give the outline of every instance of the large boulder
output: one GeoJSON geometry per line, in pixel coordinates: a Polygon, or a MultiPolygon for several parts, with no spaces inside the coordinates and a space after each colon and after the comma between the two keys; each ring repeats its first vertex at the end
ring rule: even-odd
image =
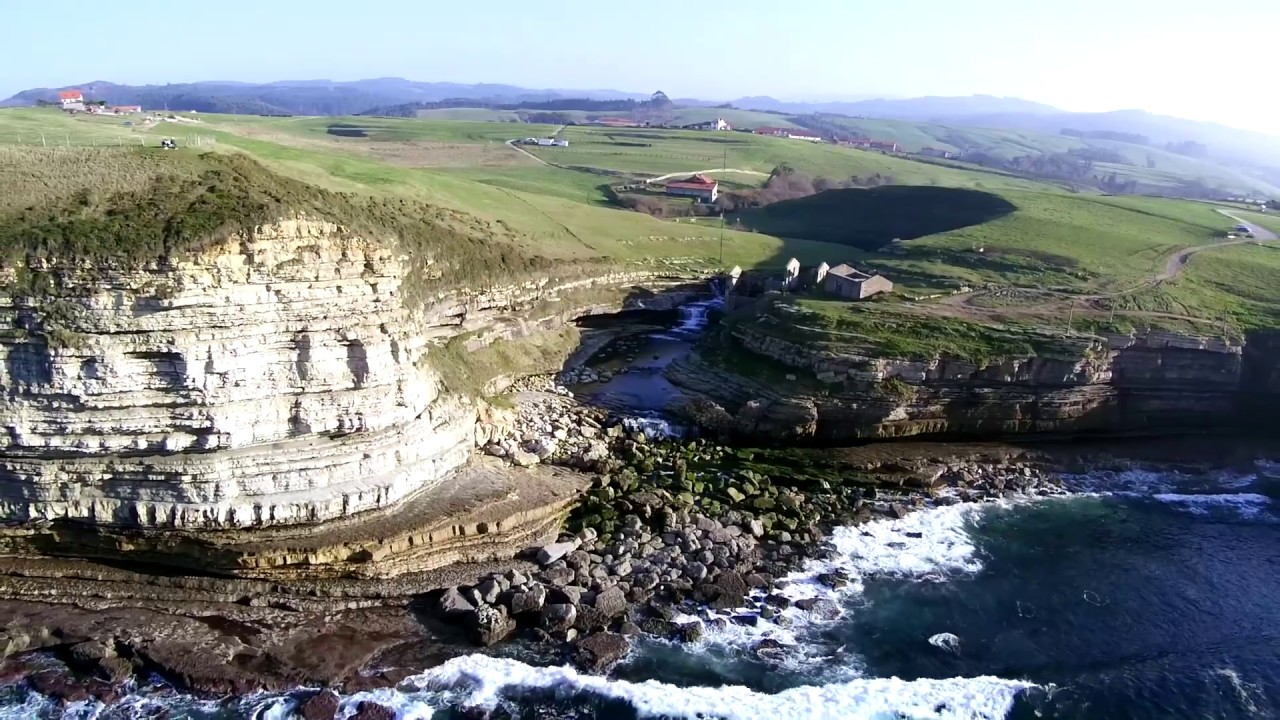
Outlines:
{"type": "Polygon", "coordinates": [[[749,437],[772,443],[809,439],[816,434],[818,417],[817,408],[810,399],[781,398],[776,400],[760,399],[750,401],[739,411],[734,426],[736,432],[749,437]]]}
{"type": "Polygon", "coordinates": [[[600,672],[619,660],[629,651],[630,644],[625,636],[614,633],[596,633],[579,640],[576,646],[575,663],[584,670],[592,672],[600,672]]]}
{"type": "Polygon", "coordinates": [[[839,607],[834,601],[823,598],[808,598],[797,600],[794,604],[795,607],[808,613],[814,619],[827,621],[834,620],[840,617],[841,611],[839,607]]]}
{"type": "Polygon", "coordinates": [[[517,448],[510,453],[510,458],[513,464],[520,467],[531,467],[540,463],[540,459],[537,455],[517,448]]]}
{"type": "Polygon", "coordinates": [[[541,612],[541,623],[544,629],[550,631],[565,630],[573,626],[577,618],[577,609],[573,605],[564,603],[546,605],[541,612]]]}
{"type": "Polygon", "coordinates": [[[357,706],[356,711],[350,720],[395,720],[396,714],[393,710],[377,703],[369,701],[361,701],[357,706]]]}
{"type": "Polygon", "coordinates": [[[747,583],[739,573],[731,571],[720,572],[714,581],[698,586],[695,598],[714,609],[725,610],[737,609],[744,605],[748,589],[747,583]]]}
{"type": "Polygon", "coordinates": [[[691,422],[701,428],[718,435],[726,435],[734,428],[734,418],[727,410],[711,400],[704,397],[696,397],[671,408],[674,414],[691,422]]]}
{"type": "Polygon", "coordinates": [[[334,720],[339,709],[340,699],[333,691],[323,690],[314,694],[302,702],[298,707],[297,714],[301,720],[334,720]]]}
{"type": "Polygon", "coordinates": [[[551,543],[540,548],[537,553],[537,561],[544,566],[552,563],[562,558],[577,548],[577,542],[568,541],[568,542],[551,543]]]}
{"type": "Polygon", "coordinates": [[[627,609],[627,603],[625,594],[619,587],[615,586],[598,593],[590,606],[579,608],[578,616],[574,626],[585,631],[607,628],[613,620],[625,614],[627,609]]]}
{"type": "Polygon", "coordinates": [[[458,587],[450,587],[439,597],[438,608],[442,615],[453,617],[461,616],[474,612],[476,608],[463,594],[462,590],[458,587]]]}
{"type": "Polygon", "coordinates": [[[539,584],[532,586],[527,592],[519,592],[512,595],[510,600],[511,612],[516,615],[541,612],[546,602],[547,592],[545,587],[539,584]]]}
{"type": "Polygon", "coordinates": [[[486,605],[480,607],[471,615],[468,630],[473,642],[486,647],[493,645],[506,639],[516,630],[517,624],[515,620],[509,616],[504,608],[486,605]]]}

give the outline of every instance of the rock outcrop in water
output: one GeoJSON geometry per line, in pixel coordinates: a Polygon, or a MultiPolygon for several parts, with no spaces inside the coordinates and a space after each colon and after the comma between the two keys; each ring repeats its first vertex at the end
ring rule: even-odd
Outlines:
{"type": "Polygon", "coordinates": [[[1166,432],[1213,427],[1247,427],[1260,416],[1258,407],[1280,397],[1276,383],[1280,354],[1259,334],[1238,345],[1157,333],[1141,337],[1078,338],[1073,351],[980,363],[945,357],[928,361],[895,359],[834,344],[799,344],[740,325],[731,332],[738,351],[753,354],[791,372],[788,382],[766,382],[735,374],[732,359],[713,365],[695,353],[671,366],[666,377],[699,399],[683,408],[687,416],[705,426],[759,442],[802,440],[836,444],[860,439],[942,434],[984,436],[1031,433],[1128,432],[1166,432]]]}

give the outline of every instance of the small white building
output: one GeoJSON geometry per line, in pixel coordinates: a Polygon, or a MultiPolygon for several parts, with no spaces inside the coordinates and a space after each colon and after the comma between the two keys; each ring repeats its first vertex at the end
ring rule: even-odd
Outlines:
{"type": "Polygon", "coordinates": [[[78,90],[71,90],[67,91],[62,91],[58,92],[60,105],[63,110],[72,111],[84,111],[85,109],[83,94],[78,90]]]}
{"type": "Polygon", "coordinates": [[[686,129],[717,131],[727,131],[732,129],[731,124],[722,118],[716,118],[716,119],[685,126],[686,129]]]}

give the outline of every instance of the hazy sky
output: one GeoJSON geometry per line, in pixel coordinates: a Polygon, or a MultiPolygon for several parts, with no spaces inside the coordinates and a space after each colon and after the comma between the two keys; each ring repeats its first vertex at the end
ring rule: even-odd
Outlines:
{"type": "Polygon", "coordinates": [[[422,81],[499,82],[538,88],[609,88],[720,100],[755,94],[798,100],[874,95],[894,96],[991,94],[1022,97],[1080,111],[1138,108],[1280,134],[1280,94],[1276,89],[1280,1],[1267,0],[804,0],[794,3],[776,0],[688,3],[669,0],[514,2],[507,0],[217,0],[210,2],[71,0],[0,0],[0,98],[26,88],[103,80],[139,84],[204,80],[353,79],[394,75],[422,81]]]}

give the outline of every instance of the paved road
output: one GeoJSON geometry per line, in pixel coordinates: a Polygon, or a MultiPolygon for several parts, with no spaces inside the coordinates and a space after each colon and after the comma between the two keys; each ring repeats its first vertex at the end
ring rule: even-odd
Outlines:
{"type": "Polygon", "coordinates": [[[1249,228],[1254,238],[1243,238],[1193,247],[1182,250],[1170,257],[1163,272],[1155,278],[1156,284],[1173,278],[1178,274],[1193,255],[1203,251],[1223,247],[1245,244],[1257,244],[1267,242],[1274,242],[1280,239],[1274,232],[1245,220],[1224,210],[1218,208],[1218,212],[1249,228]]]}
{"type": "Polygon", "coordinates": [[[1266,241],[1273,241],[1280,240],[1280,236],[1270,230],[1249,222],[1223,209],[1218,209],[1218,212],[1250,228],[1257,240],[1266,241]]]}

